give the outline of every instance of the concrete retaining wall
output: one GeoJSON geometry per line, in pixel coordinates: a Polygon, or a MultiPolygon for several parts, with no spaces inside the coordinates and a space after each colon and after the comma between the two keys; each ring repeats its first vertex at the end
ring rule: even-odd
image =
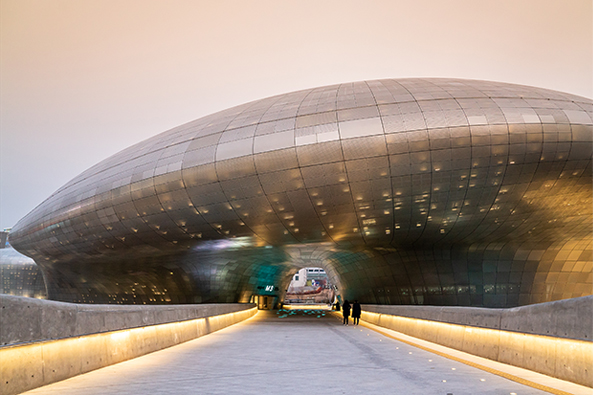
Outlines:
{"type": "Polygon", "coordinates": [[[232,304],[141,306],[81,305],[1,295],[0,300],[0,362],[0,394],[15,394],[165,348],[199,337],[252,317],[258,310],[251,304],[232,304]]]}
{"type": "Polygon", "coordinates": [[[583,385],[593,387],[593,296],[582,297],[509,309],[493,309],[461,307],[407,306],[363,305],[362,320],[419,338],[493,360],[528,369],[583,385]]]}

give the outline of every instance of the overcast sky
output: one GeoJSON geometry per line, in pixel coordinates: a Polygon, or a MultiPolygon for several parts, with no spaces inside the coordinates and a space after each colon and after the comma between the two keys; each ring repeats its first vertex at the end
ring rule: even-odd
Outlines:
{"type": "Polygon", "coordinates": [[[384,78],[417,77],[454,77],[517,83],[559,90],[591,98],[593,94],[593,12],[591,0],[356,0],[209,0],[1,0],[0,97],[0,228],[10,227],[62,185],[87,168],[130,145],[178,125],[234,105],[290,91],[343,82],[384,78]]]}

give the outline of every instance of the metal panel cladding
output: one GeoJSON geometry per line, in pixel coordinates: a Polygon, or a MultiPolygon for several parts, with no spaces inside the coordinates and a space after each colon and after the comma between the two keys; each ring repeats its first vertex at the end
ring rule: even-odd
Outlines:
{"type": "MultiPolygon", "coordinates": [[[[311,257],[336,276],[346,295],[377,303],[419,303],[509,306],[590,294],[591,287],[591,217],[592,100],[546,89],[493,82],[453,79],[393,79],[348,83],[305,90],[253,101],[182,125],[139,143],[95,165],[58,190],[13,227],[10,243],[44,267],[50,278],[75,278],[76,267],[122,267],[134,260],[149,268],[166,261],[169,266],[218,248],[235,251],[238,262],[243,251],[252,251],[245,268],[254,267],[258,249],[271,248],[279,253],[273,261],[290,270],[276,272],[283,277],[307,260],[295,258],[297,249],[317,250],[324,259],[311,257]]],[[[196,285],[200,263],[194,263],[185,281],[196,285]]],[[[191,262],[212,262],[212,258],[202,257],[191,262]]],[[[229,289],[221,279],[214,288],[229,289]]],[[[198,285],[180,293],[196,292],[198,285]]]]}

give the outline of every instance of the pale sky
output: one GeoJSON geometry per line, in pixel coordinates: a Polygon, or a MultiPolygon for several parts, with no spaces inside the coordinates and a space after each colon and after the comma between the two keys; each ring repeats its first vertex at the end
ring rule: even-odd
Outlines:
{"type": "Polygon", "coordinates": [[[384,78],[421,77],[453,77],[508,82],[553,89],[593,98],[593,8],[591,0],[208,0],[0,0],[0,228],[10,227],[62,185],[91,166],[126,147],[178,125],[239,104],[277,94],[336,83],[384,78]]]}

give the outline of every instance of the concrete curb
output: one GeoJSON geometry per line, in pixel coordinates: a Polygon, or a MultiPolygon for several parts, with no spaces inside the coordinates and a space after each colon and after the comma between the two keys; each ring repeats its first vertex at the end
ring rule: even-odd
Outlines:
{"type": "MultiPolygon", "coordinates": [[[[577,325],[573,333],[564,330],[557,336],[542,335],[509,330],[500,323],[504,321],[505,310],[517,309],[478,309],[494,311],[484,313],[484,320],[480,320],[480,315],[474,315],[473,320],[482,325],[469,325],[458,322],[470,316],[471,311],[463,312],[463,308],[455,308],[462,319],[456,323],[452,314],[445,314],[447,320],[442,319],[442,308],[426,306],[424,313],[421,306],[414,306],[410,315],[424,317],[420,318],[385,313],[392,308],[404,312],[406,306],[370,306],[364,305],[361,320],[411,336],[475,355],[590,387],[593,387],[593,341],[576,339],[577,334],[588,334],[591,328],[586,328],[588,315],[580,320],[582,328],[577,325]]],[[[546,317],[554,316],[553,311],[543,306],[524,306],[542,312],[542,315],[522,313],[512,310],[513,323],[518,327],[529,327],[540,333],[556,332],[555,323],[561,320],[557,318],[546,321],[546,317]]],[[[567,309],[558,301],[552,307],[563,311],[567,309]]],[[[582,309],[575,309],[572,314],[577,318],[582,309]]],[[[586,297],[580,302],[589,304],[592,298],[586,297]]]]}
{"type": "MultiPolygon", "coordinates": [[[[207,309],[212,315],[204,317],[172,322],[168,320],[163,323],[142,326],[128,327],[124,324],[122,330],[96,331],[97,333],[53,339],[45,339],[0,347],[0,392],[5,395],[16,394],[110,365],[150,353],[203,336],[247,319],[256,314],[258,310],[252,305],[238,304],[233,306],[224,304],[219,310],[235,310],[217,315],[215,305],[208,305],[207,309]]],[[[162,307],[169,310],[173,307],[187,308],[189,306],[150,306],[155,308],[162,307]]],[[[100,310],[96,315],[109,314],[100,310]]],[[[199,304],[191,306],[199,311],[199,304]]],[[[135,306],[125,306],[129,310],[135,306]]],[[[139,310],[147,306],[137,306],[139,310]]],[[[4,327],[6,321],[2,320],[4,327]]]]}

